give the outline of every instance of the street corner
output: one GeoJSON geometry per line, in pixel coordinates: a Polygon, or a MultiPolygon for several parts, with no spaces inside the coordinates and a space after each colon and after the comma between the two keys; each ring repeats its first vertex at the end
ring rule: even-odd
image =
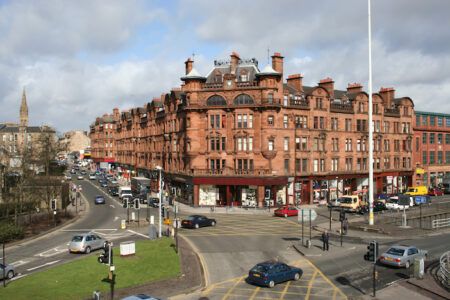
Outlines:
{"type": "Polygon", "coordinates": [[[312,263],[305,259],[301,259],[292,263],[292,265],[300,268],[304,271],[302,277],[297,281],[289,281],[277,284],[274,288],[263,287],[250,284],[246,281],[247,276],[236,277],[225,281],[213,284],[208,287],[201,293],[200,297],[212,300],[219,299],[223,300],[242,299],[347,299],[346,295],[337,287],[316,267],[312,263]]]}

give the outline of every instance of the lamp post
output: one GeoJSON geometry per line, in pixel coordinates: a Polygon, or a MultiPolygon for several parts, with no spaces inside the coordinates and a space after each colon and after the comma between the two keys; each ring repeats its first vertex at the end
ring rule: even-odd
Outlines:
{"type": "Polygon", "coordinates": [[[371,39],[371,0],[368,0],[368,49],[369,71],[369,108],[368,112],[369,116],[369,225],[374,225],[373,202],[374,201],[373,196],[373,132],[372,115],[373,109],[372,105],[373,101],[372,96],[372,62],[371,39]]]}
{"type": "Polygon", "coordinates": [[[160,166],[156,166],[156,169],[159,170],[159,236],[161,239],[162,233],[162,218],[161,214],[162,206],[162,177],[161,173],[162,171],[162,167],[160,166]]]}

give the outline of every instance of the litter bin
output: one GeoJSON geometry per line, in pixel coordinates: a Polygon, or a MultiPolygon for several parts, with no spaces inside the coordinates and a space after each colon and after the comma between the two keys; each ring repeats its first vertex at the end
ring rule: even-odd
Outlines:
{"type": "Polygon", "coordinates": [[[306,246],[307,248],[311,248],[311,240],[307,240],[306,242],[306,246]]]}
{"type": "Polygon", "coordinates": [[[414,277],[418,279],[423,279],[424,275],[424,258],[422,257],[416,257],[414,261],[414,277]]]}

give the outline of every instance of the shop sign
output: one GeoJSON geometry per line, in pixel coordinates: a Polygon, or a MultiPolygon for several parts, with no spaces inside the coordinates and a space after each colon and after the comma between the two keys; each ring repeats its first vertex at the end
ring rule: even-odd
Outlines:
{"type": "Polygon", "coordinates": [[[416,174],[424,174],[425,172],[425,170],[421,168],[416,168],[416,174]]]}

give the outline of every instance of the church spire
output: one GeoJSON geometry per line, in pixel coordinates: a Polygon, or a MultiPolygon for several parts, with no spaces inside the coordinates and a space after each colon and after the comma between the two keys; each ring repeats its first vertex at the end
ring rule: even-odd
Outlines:
{"type": "Polygon", "coordinates": [[[28,108],[26,98],[25,88],[24,87],[23,92],[22,99],[20,109],[20,126],[23,127],[27,127],[28,125],[28,108]]]}

